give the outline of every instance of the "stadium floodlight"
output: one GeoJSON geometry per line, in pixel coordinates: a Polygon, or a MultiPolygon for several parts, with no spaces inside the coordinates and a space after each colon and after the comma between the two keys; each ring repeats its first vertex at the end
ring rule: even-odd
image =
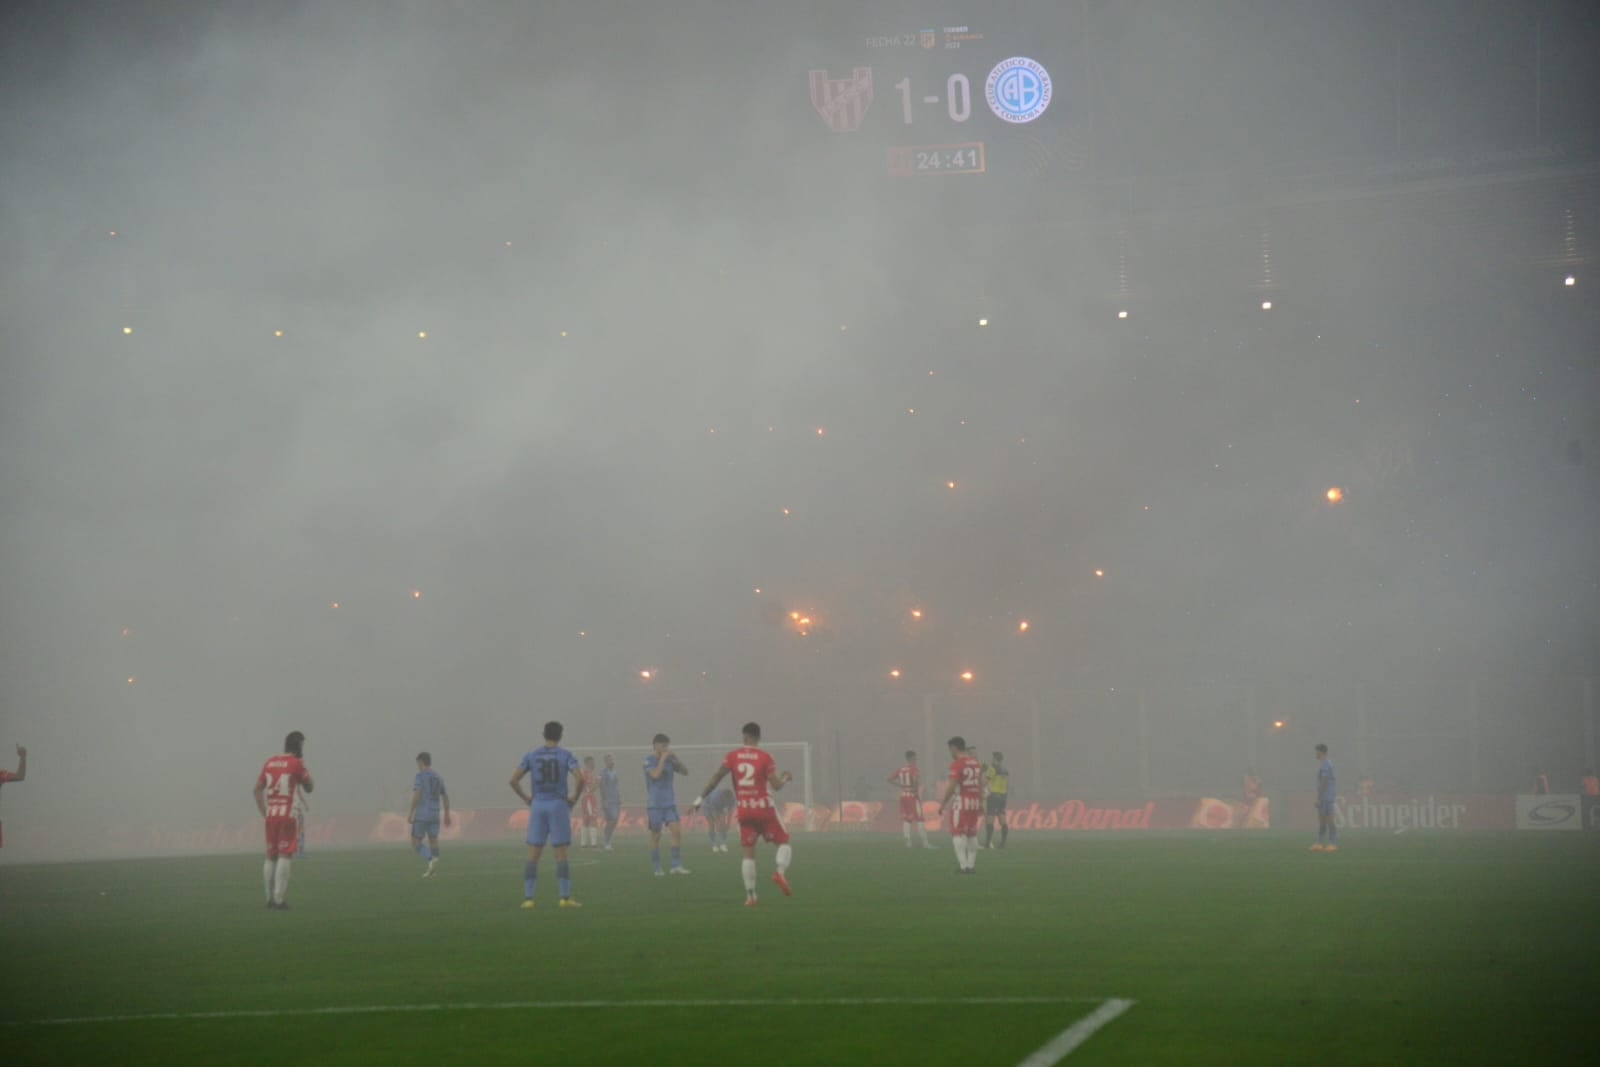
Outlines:
{"type": "Polygon", "coordinates": [[[1564,278],[1564,286],[1571,287],[1575,286],[1576,282],[1575,276],[1569,275],[1564,278]]]}
{"type": "Polygon", "coordinates": [[[1269,311],[1272,309],[1273,305],[1272,301],[1268,300],[1264,300],[1261,304],[1261,310],[1265,311],[1269,311]]]}
{"type": "Polygon", "coordinates": [[[1118,311],[1117,316],[1118,320],[1126,320],[1129,316],[1129,312],[1124,309],[1118,311]]]}

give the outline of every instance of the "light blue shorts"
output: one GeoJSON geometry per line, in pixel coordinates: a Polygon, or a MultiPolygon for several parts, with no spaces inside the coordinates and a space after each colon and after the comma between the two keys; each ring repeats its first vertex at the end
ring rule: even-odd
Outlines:
{"type": "Polygon", "coordinates": [[[526,841],[529,846],[568,846],[571,842],[571,825],[570,808],[564,800],[536,800],[531,804],[526,841]]]}

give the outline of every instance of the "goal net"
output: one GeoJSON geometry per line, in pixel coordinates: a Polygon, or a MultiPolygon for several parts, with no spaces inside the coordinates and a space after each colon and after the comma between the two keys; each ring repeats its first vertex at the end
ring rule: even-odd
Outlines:
{"type": "MultiPolygon", "coordinates": [[[[793,781],[773,794],[774,802],[787,828],[792,831],[811,829],[814,797],[811,742],[762,741],[761,747],[772,755],[779,771],[790,771],[793,781]]],[[[646,804],[644,760],[654,752],[653,746],[571,746],[580,763],[592,756],[596,775],[596,793],[600,792],[599,773],[605,766],[605,755],[612,756],[617,774],[624,825],[643,821],[646,804]]],[[[720,765],[723,757],[733,747],[725,743],[709,744],[673,744],[669,748],[687,768],[688,774],[675,776],[674,785],[678,810],[688,814],[692,802],[720,765]]],[[[732,788],[730,775],[724,777],[718,788],[732,788]]],[[[692,822],[703,822],[703,817],[697,814],[690,817],[692,822]]]]}
{"type": "MultiPolygon", "coordinates": [[[[441,826],[441,836],[449,840],[521,834],[526,826],[527,812],[506,787],[502,768],[495,764],[492,775],[472,774],[453,765],[439,769],[451,787],[449,798],[455,818],[451,826],[441,826]]],[[[608,754],[612,757],[617,775],[621,809],[616,832],[626,834],[644,831],[647,822],[644,759],[654,751],[650,745],[619,745],[615,746],[567,746],[581,762],[592,757],[599,823],[604,821],[604,798],[599,776],[608,754]]],[[[772,796],[780,816],[791,833],[816,828],[816,820],[828,811],[814,809],[812,752],[810,742],[763,742],[762,747],[772,754],[780,771],[790,771],[793,780],[772,796]]],[[[720,744],[672,744],[671,749],[689,773],[673,777],[676,807],[686,828],[706,829],[705,815],[690,810],[693,801],[733,746],[720,744]]],[[[385,791],[381,824],[373,839],[400,842],[408,837],[412,827],[404,820],[411,794],[408,776],[405,787],[385,791]]],[[[581,803],[573,813],[574,840],[589,808],[581,803]]],[[[731,776],[725,776],[719,788],[731,788],[731,776]]],[[[532,788],[525,777],[523,789],[532,788]]]]}

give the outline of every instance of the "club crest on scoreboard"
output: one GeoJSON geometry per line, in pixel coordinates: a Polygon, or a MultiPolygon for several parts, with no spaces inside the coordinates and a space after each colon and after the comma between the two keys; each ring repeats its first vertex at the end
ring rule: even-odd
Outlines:
{"type": "Polygon", "coordinates": [[[1027,57],[1013,57],[1002,61],[993,68],[986,81],[986,98],[992,112],[1003,121],[1015,124],[1028,123],[1042,115],[1049,105],[1052,93],[1052,84],[1049,74],[1041,64],[1027,57]]]}
{"type": "Polygon", "coordinates": [[[811,101],[815,110],[834,132],[852,132],[859,129],[873,97],[873,77],[871,67],[856,67],[848,78],[830,79],[827,69],[809,71],[811,101]]]}

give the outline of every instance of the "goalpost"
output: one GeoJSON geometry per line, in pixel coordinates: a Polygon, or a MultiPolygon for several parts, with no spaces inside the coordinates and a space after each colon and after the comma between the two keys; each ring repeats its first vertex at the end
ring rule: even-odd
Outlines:
{"type": "MultiPolygon", "coordinates": [[[[610,754],[615,760],[623,808],[643,808],[645,804],[644,759],[655,752],[651,745],[586,746],[568,746],[581,763],[586,757],[594,757],[596,776],[604,767],[604,756],[610,754]]],[[[789,830],[810,829],[813,809],[813,782],[811,743],[803,741],[763,741],[760,747],[772,754],[780,771],[789,770],[795,780],[773,796],[780,809],[787,801],[803,804],[806,825],[789,830]],[[798,801],[793,791],[797,786],[799,790],[798,801]]],[[[735,746],[725,743],[673,744],[670,750],[687,766],[689,774],[676,778],[675,792],[680,808],[686,809],[720,764],[722,757],[735,746]]],[[[719,789],[728,784],[726,777],[719,789]]]]}

